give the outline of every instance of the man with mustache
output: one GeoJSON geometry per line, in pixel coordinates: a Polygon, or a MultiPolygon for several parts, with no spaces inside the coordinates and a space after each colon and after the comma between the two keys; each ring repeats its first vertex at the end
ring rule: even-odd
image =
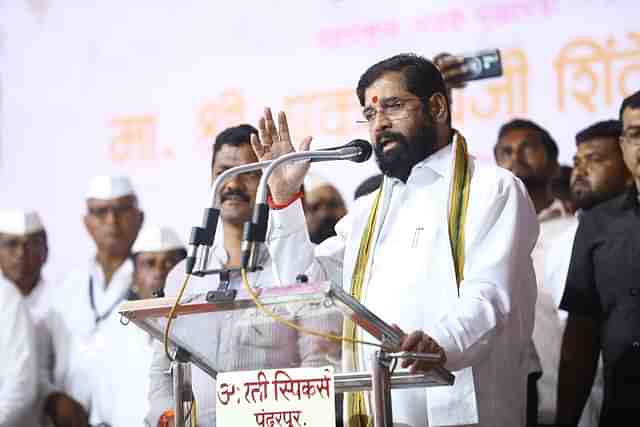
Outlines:
{"type": "MultiPolygon", "coordinates": [[[[563,296],[559,307],[569,313],[563,338],[558,391],[558,425],[575,426],[591,390],[600,352],[602,352],[604,383],[603,405],[600,420],[600,426],[616,425],[622,420],[637,420],[640,415],[638,396],[640,392],[640,293],[638,285],[638,249],[640,245],[640,228],[638,191],[640,187],[640,91],[624,99],[620,108],[622,131],[618,142],[626,166],[634,182],[624,193],[592,208],[581,216],[575,238],[563,296]]],[[[586,181],[579,187],[587,188],[586,181]]]]}
{"type": "MultiPolygon", "coordinates": [[[[457,379],[452,387],[392,391],[394,424],[409,426],[442,425],[521,426],[525,425],[526,355],[533,324],[536,289],[530,254],[539,231],[534,211],[523,185],[506,170],[477,162],[467,153],[464,138],[452,128],[446,87],[438,69],[427,58],[405,53],[384,60],[370,67],[359,79],[357,93],[375,150],[376,160],[385,177],[380,191],[357,199],[353,209],[336,226],[337,235],[316,248],[309,240],[300,203],[294,198],[309,165],[289,164],[277,171],[269,182],[272,196],[279,209],[272,212],[268,243],[277,271],[305,271],[313,280],[334,279],[383,319],[405,330],[401,350],[440,354],[442,362],[402,361],[402,367],[424,372],[439,363],[454,371],[457,379]]],[[[280,113],[276,124],[269,109],[260,123],[260,139],[251,139],[260,159],[272,158],[293,151],[285,113],[280,113]]],[[[346,421],[349,426],[366,426],[372,409],[367,394],[356,393],[345,397],[346,421]]],[[[369,369],[374,348],[344,344],[343,349],[343,370],[369,369]]],[[[364,332],[347,326],[344,332],[351,338],[374,340],[364,332]]],[[[309,149],[310,137],[301,142],[300,149],[309,149]]]]}
{"type": "Polygon", "coordinates": [[[539,214],[553,203],[550,184],[553,176],[558,168],[558,146],[547,131],[532,121],[520,119],[515,119],[502,126],[499,131],[498,140],[494,148],[495,161],[498,165],[509,170],[523,181],[538,213],[539,214]]]}
{"type": "MultiPolygon", "coordinates": [[[[189,337],[183,337],[215,364],[215,370],[224,371],[292,367],[296,367],[303,363],[321,366],[328,364],[326,360],[310,360],[317,356],[313,343],[298,339],[297,332],[288,327],[277,324],[257,309],[222,313],[207,317],[189,329],[189,337]]],[[[191,276],[185,295],[225,289],[242,289],[243,285],[239,271],[244,222],[250,220],[261,172],[239,174],[226,182],[221,189],[220,219],[209,261],[208,270],[223,269],[222,273],[203,277],[191,276]]],[[[258,161],[250,143],[250,138],[259,132],[252,126],[244,124],[226,129],[217,136],[212,148],[211,171],[212,181],[227,169],[258,161]]],[[[173,425],[172,410],[174,406],[171,377],[167,373],[169,365],[162,343],[155,342],[153,359],[150,371],[150,409],[145,421],[152,426],[173,425]]],[[[194,365],[192,371],[193,390],[197,401],[197,417],[200,425],[215,426],[216,388],[215,381],[194,365]]],[[[295,276],[277,275],[273,269],[269,254],[265,250],[258,261],[264,269],[247,274],[252,287],[266,288],[295,282],[295,276]]],[[[165,292],[167,296],[175,296],[183,281],[185,274],[185,262],[176,266],[168,276],[165,292]]]]}
{"type": "MultiPolygon", "coordinates": [[[[551,189],[552,179],[559,169],[557,144],[546,130],[530,120],[515,119],[501,126],[498,135],[498,140],[494,148],[494,154],[497,165],[509,170],[522,180],[534,204],[540,225],[540,233],[532,255],[537,278],[539,300],[545,296],[545,286],[542,280],[544,264],[551,241],[569,226],[569,213],[564,211],[564,204],[559,200],[554,200],[551,189]]],[[[545,356],[540,354],[542,343],[546,336],[539,326],[535,326],[533,336],[533,343],[530,352],[530,372],[528,382],[528,426],[534,426],[543,421],[544,415],[539,399],[544,399],[537,390],[537,382],[547,368],[544,364],[545,356]]],[[[536,323],[540,325],[540,300],[536,306],[536,323]]]]}
{"type": "Polygon", "coordinates": [[[318,175],[309,174],[304,181],[304,193],[303,204],[305,212],[305,216],[309,232],[310,238],[313,243],[318,244],[330,237],[335,236],[335,226],[340,219],[346,215],[347,211],[344,201],[338,189],[325,179],[318,175]]]}

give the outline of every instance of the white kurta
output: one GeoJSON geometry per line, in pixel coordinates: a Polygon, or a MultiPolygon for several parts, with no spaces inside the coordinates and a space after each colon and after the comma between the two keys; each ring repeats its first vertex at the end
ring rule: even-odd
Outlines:
{"type": "MultiPolygon", "coordinates": [[[[174,322],[172,332],[176,332],[181,329],[187,330],[194,348],[204,354],[214,368],[219,371],[229,371],[284,367],[296,367],[308,360],[307,364],[322,365],[330,364],[320,362],[301,346],[313,344],[303,340],[299,341],[295,331],[285,326],[274,325],[272,321],[254,309],[210,315],[179,318],[174,322]]],[[[151,369],[150,400],[151,408],[146,421],[153,426],[157,425],[159,417],[165,410],[173,408],[172,383],[167,373],[169,366],[162,343],[155,341],[153,360],[151,369]]],[[[192,383],[197,402],[199,426],[214,426],[216,398],[215,391],[215,381],[197,367],[192,366],[192,383]]],[[[261,272],[249,273],[249,281],[252,286],[263,288],[277,286],[279,282],[275,280],[272,264],[265,250],[259,264],[265,267],[261,272]]],[[[185,296],[218,289],[218,275],[211,275],[203,278],[191,277],[185,296]]],[[[170,272],[165,290],[166,295],[176,295],[184,277],[185,267],[183,261],[170,272]]],[[[227,255],[222,246],[215,244],[208,269],[219,269],[226,263],[227,255]]],[[[230,278],[229,289],[239,289],[243,287],[238,272],[230,278]]],[[[218,231],[219,241],[222,233],[218,231]]],[[[284,282],[291,283],[292,279],[284,282]]]]}
{"type": "Polygon", "coordinates": [[[0,304],[2,308],[0,312],[0,347],[2,354],[0,365],[0,426],[7,427],[34,427],[39,425],[38,413],[36,409],[38,378],[34,330],[25,301],[15,286],[0,274],[0,304]]]}
{"type": "Polygon", "coordinates": [[[152,356],[151,338],[147,333],[133,325],[122,326],[119,313],[113,313],[100,324],[92,335],[74,340],[71,361],[72,367],[70,381],[79,401],[89,411],[91,425],[103,423],[116,427],[142,426],[148,409],[149,373],[152,356]]]}
{"type": "Polygon", "coordinates": [[[96,316],[104,316],[108,313],[117,311],[117,306],[126,296],[132,282],[133,265],[131,260],[126,260],[114,274],[108,286],[106,285],[103,270],[93,258],[86,266],[75,269],[67,276],[56,295],[54,307],[62,316],[67,327],[73,337],[85,337],[93,333],[96,329],[96,316]],[[91,281],[93,285],[93,290],[95,310],[91,307],[90,286],[91,281]]]}
{"type": "MultiPolygon", "coordinates": [[[[564,292],[575,234],[578,226],[578,217],[572,216],[541,223],[540,240],[534,251],[534,258],[539,284],[539,295],[536,310],[536,322],[533,335],[543,364],[543,375],[538,382],[538,389],[540,398],[538,422],[550,424],[555,423],[558,383],[558,374],[562,341],[568,313],[558,308],[564,292]]],[[[599,425],[599,417],[603,395],[603,382],[602,363],[600,359],[591,393],[586,403],[578,427],[594,427],[599,425]]]]}
{"type": "MultiPolygon", "coordinates": [[[[91,393],[91,381],[86,380],[78,373],[82,371],[82,361],[76,357],[73,349],[85,342],[97,329],[104,320],[96,322],[96,317],[102,317],[106,319],[109,313],[115,313],[119,304],[126,296],[132,282],[133,265],[131,260],[125,261],[112,277],[110,283],[106,286],[103,270],[93,258],[85,267],[81,267],[74,270],[67,276],[60,289],[55,295],[53,306],[54,311],[60,316],[69,343],[66,348],[72,349],[65,355],[59,355],[57,363],[64,364],[63,379],[58,382],[58,388],[82,404],[88,409],[88,397],[91,393]],[[91,301],[90,288],[93,287],[93,307],[91,301]]],[[[101,375],[101,371],[95,371],[94,375],[101,375]]]]}
{"type": "MultiPolygon", "coordinates": [[[[376,239],[364,290],[364,303],[388,323],[396,323],[408,333],[417,329],[423,330],[437,341],[447,353],[446,367],[458,374],[459,384],[452,388],[393,391],[394,424],[412,426],[473,424],[474,412],[481,426],[523,426],[525,422],[526,383],[528,370],[528,351],[533,327],[536,286],[530,254],[537,238],[538,226],[533,207],[521,182],[507,171],[494,166],[472,162],[471,188],[466,226],[464,278],[458,299],[447,225],[449,187],[453,154],[451,144],[415,166],[406,184],[386,177],[385,188],[393,187],[393,191],[385,191],[375,233],[376,239]],[[474,375],[465,385],[464,376],[469,374],[470,366],[474,375]]],[[[349,289],[359,246],[373,200],[371,195],[358,200],[352,210],[336,227],[338,235],[315,249],[309,241],[300,202],[271,214],[269,245],[278,273],[290,274],[305,271],[315,279],[328,278],[342,282],[345,288],[349,289]]],[[[364,349],[364,367],[369,368],[366,356],[371,351],[364,349]]]]}
{"type": "Polygon", "coordinates": [[[70,338],[61,316],[51,305],[55,294],[51,282],[41,280],[25,299],[33,321],[35,331],[39,377],[39,406],[43,425],[50,425],[49,420],[44,417],[44,405],[48,396],[53,392],[62,389],[67,368],[69,353],[70,338]]]}

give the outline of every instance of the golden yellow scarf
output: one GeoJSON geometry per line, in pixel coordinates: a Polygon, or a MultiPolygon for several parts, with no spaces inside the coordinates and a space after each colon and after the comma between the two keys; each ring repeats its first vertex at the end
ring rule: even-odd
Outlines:
{"type": "MultiPolygon", "coordinates": [[[[449,237],[454,264],[458,295],[460,284],[463,279],[465,235],[464,228],[468,205],[470,185],[469,157],[465,139],[456,132],[454,136],[454,150],[453,175],[450,187],[448,221],[449,237]]],[[[364,281],[369,258],[371,252],[373,236],[383,188],[381,188],[375,196],[371,210],[360,243],[351,284],[351,295],[361,302],[364,281]]],[[[347,410],[347,422],[349,427],[367,427],[373,420],[367,415],[364,392],[356,392],[345,394],[345,406],[347,410]]],[[[352,365],[356,370],[359,365],[359,357],[357,345],[348,343],[352,365]]],[[[345,336],[356,339],[356,325],[350,321],[345,321],[345,336]]]]}

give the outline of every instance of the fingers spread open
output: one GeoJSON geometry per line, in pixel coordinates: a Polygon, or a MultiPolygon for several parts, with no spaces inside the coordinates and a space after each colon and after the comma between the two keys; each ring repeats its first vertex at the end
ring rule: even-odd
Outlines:
{"type": "Polygon", "coordinates": [[[261,159],[265,152],[264,148],[260,142],[257,135],[253,132],[250,137],[250,142],[253,149],[258,159],[261,159]]]}
{"type": "Polygon", "coordinates": [[[265,112],[266,128],[270,135],[273,142],[279,142],[279,139],[278,134],[270,108],[266,107],[268,108],[265,108],[265,112]]]}
{"type": "Polygon", "coordinates": [[[285,112],[279,112],[278,117],[278,130],[280,138],[280,141],[287,142],[291,142],[289,129],[285,112]]]}
{"type": "Polygon", "coordinates": [[[258,128],[260,136],[261,144],[264,146],[269,146],[273,143],[271,133],[270,133],[266,124],[266,120],[265,117],[261,117],[259,120],[258,124],[258,128]]]}

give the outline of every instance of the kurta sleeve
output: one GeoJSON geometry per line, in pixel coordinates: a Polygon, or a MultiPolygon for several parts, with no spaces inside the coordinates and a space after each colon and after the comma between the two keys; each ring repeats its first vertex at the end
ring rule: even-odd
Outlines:
{"type": "MultiPolygon", "coordinates": [[[[1,314],[2,324],[0,331],[0,347],[2,351],[2,361],[0,365],[0,425],[10,427],[24,425],[24,420],[32,417],[37,394],[37,366],[34,331],[26,306],[22,298],[15,289],[5,289],[0,294],[3,305],[1,314]]],[[[6,283],[0,283],[1,286],[12,286],[6,283]]]]}
{"type": "Polygon", "coordinates": [[[465,230],[466,234],[464,279],[460,285],[460,294],[452,309],[441,318],[428,333],[443,347],[447,356],[447,367],[455,371],[473,365],[483,358],[492,347],[492,340],[507,322],[513,322],[515,316],[520,318],[520,330],[522,338],[528,340],[532,333],[536,295],[536,288],[531,253],[537,239],[539,228],[534,209],[523,185],[520,181],[509,175],[500,179],[493,194],[476,187],[475,197],[472,189],[465,230]]]}
{"type": "Polygon", "coordinates": [[[336,225],[337,236],[328,239],[317,246],[310,242],[301,202],[297,201],[290,206],[283,209],[271,211],[271,219],[267,243],[274,267],[277,283],[286,284],[295,282],[296,276],[304,272],[309,276],[310,280],[317,281],[327,280],[340,285],[342,281],[342,270],[345,246],[347,225],[349,221],[349,214],[336,225]]]}

